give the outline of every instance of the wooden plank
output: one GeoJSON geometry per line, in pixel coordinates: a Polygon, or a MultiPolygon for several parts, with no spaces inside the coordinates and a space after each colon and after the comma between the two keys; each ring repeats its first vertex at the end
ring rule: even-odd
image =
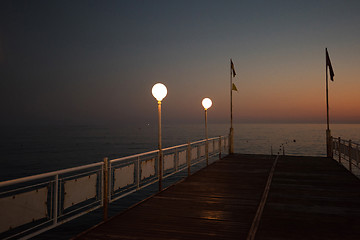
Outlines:
{"type": "Polygon", "coordinates": [[[256,239],[360,239],[360,229],[357,224],[360,219],[360,180],[353,175],[340,165],[333,160],[325,158],[303,157],[288,157],[280,158],[268,198],[257,234],[256,239]]]}
{"type": "MultiPolygon", "coordinates": [[[[80,235],[75,239],[246,239],[255,216],[272,166],[275,158],[262,155],[243,155],[235,154],[225,158],[194,174],[184,181],[173,186],[142,203],[116,216],[102,224],[80,235]]],[[[335,161],[327,158],[315,157],[279,157],[272,179],[266,203],[254,239],[360,239],[360,228],[356,225],[360,218],[360,180],[354,176],[335,161]]]]}
{"type": "Polygon", "coordinates": [[[77,239],[202,239],[232,239],[237,238],[244,239],[247,235],[264,189],[273,160],[269,156],[255,155],[234,155],[225,158],[194,174],[184,181],[171,187],[139,205],[115,217],[78,237],[77,239]]]}

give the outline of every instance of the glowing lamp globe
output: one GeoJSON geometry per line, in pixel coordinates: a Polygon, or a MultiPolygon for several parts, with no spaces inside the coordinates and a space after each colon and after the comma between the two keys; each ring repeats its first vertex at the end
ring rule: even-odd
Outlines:
{"type": "Polygon", "coordinates": [[[202,104],[205,110],[206,110],[212,106],[212,102],[211,99],[207,98],[205,98],[202,100],[202,104]]]}
{"type": "Polygon", "coordinates": [[[160,102],[161,101],[166,97],[167,93],[167,89],[165,85],[161,83],[157,83],[153,86],[152,90],[152,94],[157,100],[158,101],[160,102]]]}

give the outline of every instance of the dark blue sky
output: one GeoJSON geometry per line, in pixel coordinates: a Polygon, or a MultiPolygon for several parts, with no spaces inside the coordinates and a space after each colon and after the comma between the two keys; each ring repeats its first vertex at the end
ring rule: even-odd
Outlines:
{"type": "Polygon", "coordinates": [[[1,124],[99,124],[136,122],[140,123],[156,121],[156,101],[151,95],[151,86],[157,82],[164,82],[168,88],[168,94],[163,103],[164,122],[202,122],[201,98],[210,97],[214,103],[209,122],[227,122],[229,117],[229,58],[233,59],[238,74],[234,80],[239,92],[234,94],[235,121],[258,122],[325,122],[325,107],[324,94],[325,68],[324,48],[328,46],[335,73],[336,82],[332,83],[330,95],[333,120],[341,122],[360,122],[360,99],[357,93],[359,88],[360,40],[360,1],[1,1],[0,6],[0,67],[1,89],[0,106],[2,110],[1,124]]]}

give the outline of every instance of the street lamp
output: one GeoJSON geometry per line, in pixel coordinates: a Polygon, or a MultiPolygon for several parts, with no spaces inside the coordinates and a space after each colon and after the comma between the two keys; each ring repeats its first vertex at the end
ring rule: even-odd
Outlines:
{"type": "Polygon", "coordinates": [[[162,153],[161,134],[161,101],[166,97],[167,93],[167,89],[165,85],[161,83],[156,83],[152,88],[152,94],[158,102],[158,136],[159,162],[159,191],[161,191],[162,187],[162,170],[163,160],[162,153]]]}
{"type": "Polygon", "coordinates": [[[207,98],[205,98],[202,100],[202,104],[205,110],[205,129],[206,143],[205,147],[206,153],[206,163],[208,166],[208,139],[207,122],[207,109],[208,109],[212,106],[212,102],[211,99],[207,98]]]}

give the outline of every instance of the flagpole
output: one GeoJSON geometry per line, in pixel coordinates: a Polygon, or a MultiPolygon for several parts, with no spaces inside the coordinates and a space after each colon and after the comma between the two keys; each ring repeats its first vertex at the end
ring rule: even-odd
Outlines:
{"type": "Polygon", "coordinates": [[[329,109],[328,92],[328,72],[327,53],[327,48],[325,48],[325,52],[326,66],[326,97],[327,115],[327,122],[326,137],[327,153],[327,157],[330,157],[331,155],[330,148],[331,150],[330,142],[331,132],[329,126],[329,109]]]}
{"type": "MultiPolygon", "coordinates": [[[[325,65],[326,65],[326,97],[327,113],[327,131],[329,131],[329,110],[328,95],[328,76],[327,65],[327,61],[325,65]]],[[[327,47],[326,50],[325,55],[327,51],[327,47]]]]}
{"type": "Polygon", "coordinates": [[[230,116],[231,124],[229,138],[230,136],[229,153],[229,154],[233,154],[234,153],[233,144],[233,119],[232,96],[232,64],[232,59],[230,59],[230,116]]]}

